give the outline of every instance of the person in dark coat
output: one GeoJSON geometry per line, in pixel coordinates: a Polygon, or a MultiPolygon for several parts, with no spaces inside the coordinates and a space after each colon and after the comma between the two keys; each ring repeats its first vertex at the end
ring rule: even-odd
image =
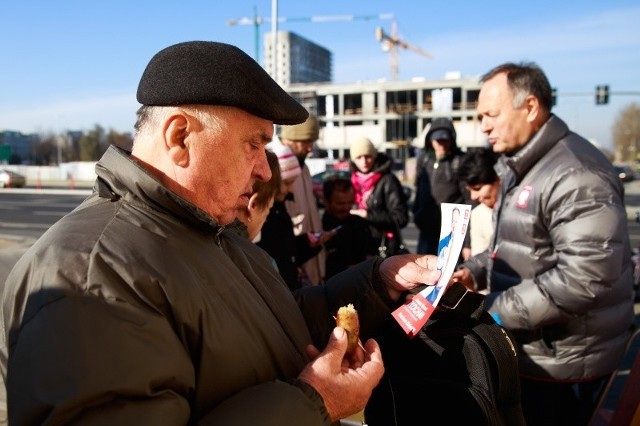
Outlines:
{"type": "MultiPolygon", "coordinates": [[[[463,182],[459,180],[457,170],[461,160],[465,154],[457,145],[455,128],[450,118],[440,117],[433,120],[425,137],[425,145],[424,152],[417,158],[415,184],[416,192],[412,208],[414,222],[420,231],[418,241],[417,252],[421,254],[437,254],[441,225],[441,203],[450,203],[473,204],[469,194],[463,182]]],[[[464,260],[470,256],[470,244],[467,236],[461,255],[464,260]]]]}
{"type": "Polygon", "coordinates": [[[365,219],[350,213],[354,200],[354,189],[349,178],[337,176],[330,176],[323,182],[323,201],[325,208],[322,218],[323,230],[328,231],[336,230],[336,235],[325,243],[325,249],[327,254],[326,263],[326,273],[328,278],[378,253],[378,241],[372,237],[369,225],[365,219]]]}
{"type": "Polygon", "coordinates": [[[257,245],[264,249],[275,261],[278,271],[292,291],[300,288],[304,285],[309,285],[305,277],[305,271],[302,266],[305,262],[318,254],[324,244],[335,232],[304,233],[295,236],[293,223],[285,205],[285,201],[291,194],[296,181],[301,176],[301,168],[295,156],[289,147],[275,142],[269,146],[277,156],[281,177],[281,184],[275,196],[273,204],[261,229],[261,235],[257,245]]]}
{"type": "Polygon", "coordinates": [[[408,209],[408,202],[401,183],[393,172],[393,160],[384,153],[379,153],[369,138],[363,137],[354,141],[350,146],[351,170],[351,180],[355,190],[355,208],[350,212],[367,220],[371,230],[371,236],[379,242],[380,255],[387,256],[398,254],[405,251],[402,240],[401,229],[407,225],[409,220],[408,209]]]}

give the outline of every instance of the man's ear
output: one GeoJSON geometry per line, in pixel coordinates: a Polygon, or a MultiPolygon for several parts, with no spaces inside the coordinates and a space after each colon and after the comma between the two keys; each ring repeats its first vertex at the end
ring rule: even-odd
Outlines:
{"type": "Polygon", "coordinates": [[[169,117],[165,123],[164,136],[164,140],[168,155],[175,164],[181,167],[186,167],[189,163],[189,145],[187,139],[189,135],[189,117],[181,111],[179,111],[169,117]]]}
{"type": "Polygon", "coordinates": [[[540,109],[540,104],[538,99],[534,95],[529,95],[525,100],[525,106],[527,110],[527,120],[530,122],[534,122],[541,112],[540,109]]]}
{"type": "Polygon", "coordinates": [[[254,192],[250,197],[249,200],[247,209],[249,213],[250,218],[257,207],[257,202],[258,194],[254,192]]]}

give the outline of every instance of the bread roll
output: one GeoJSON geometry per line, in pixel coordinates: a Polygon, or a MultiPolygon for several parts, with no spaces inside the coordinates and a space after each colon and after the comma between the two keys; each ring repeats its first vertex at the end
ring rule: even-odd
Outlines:
{"type": "Polygon", "coordinates": [[[357,311],[352,304],[348,304],[339,308],[336,317],[336,325],[345,329],[348,337],[348,342],[347,353],[350,354],[354,352],[358,345],[359,339],[359,320],[357,311]]]}

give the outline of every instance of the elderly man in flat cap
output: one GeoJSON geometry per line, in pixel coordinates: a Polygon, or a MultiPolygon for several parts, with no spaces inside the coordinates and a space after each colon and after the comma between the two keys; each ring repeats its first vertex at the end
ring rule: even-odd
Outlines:
{"type": "Polygon", "coordinates": [[[271,178],[264,147],[272,139],[274,123],[291,125],[305,121],[308,113],[273,81],[257,63],[238,48],[223,43],[194,41],[173,45],[154,55],[143,74],[138,89],[137,133],[131,154],[112,145],[98,163],[93,194],[49,229],[18,262],[8,277],[3,295],[3,329],[0,352],[0,368],[6,383],[9,424],[165,425],[204,424],[229,425],[327,425],[361,410],[384,372],[378,343],[369,338],[407,290],[421,282],[436,283],[435,258],[412,256],[368,261],[321,287],[311,287],[293,295],[282,281],[266,253],[234,230],[237,210],[247,206],[254,182],[271,178]],[[333,317],[340,306],[352,303],[360,313],[362,346],[348,355],[345,329],[336,326],[333,317]]]}

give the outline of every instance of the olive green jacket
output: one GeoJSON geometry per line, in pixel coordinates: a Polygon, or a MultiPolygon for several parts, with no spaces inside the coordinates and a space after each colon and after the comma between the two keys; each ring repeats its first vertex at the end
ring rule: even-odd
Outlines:
{"type": "Polygon", "coordinates": [[[0,353],[0,366],[6,382],[9,423],[15,425],[51,424],[160,425],[200,424],[233,425],[329,424],[322,398],[312,388],[295,380],[308,361],[304,346],[313,343],[323,348],[334,325],[333,315],[342,304],[354,303],[367,327],[362,328],[363,338],[390,313],[389,301],[379,296],[384,286],[376,281],[377,259],[362,264],[325,286],[305,289],[294,298],[264,251],[232,229],[223,228],[203,212],[160,185],[125,152],[111,146],[96,167],[98,177],[92,196],[50,228],[22,257],[9,275],[3,297],[3,343],[0,353]]]}

